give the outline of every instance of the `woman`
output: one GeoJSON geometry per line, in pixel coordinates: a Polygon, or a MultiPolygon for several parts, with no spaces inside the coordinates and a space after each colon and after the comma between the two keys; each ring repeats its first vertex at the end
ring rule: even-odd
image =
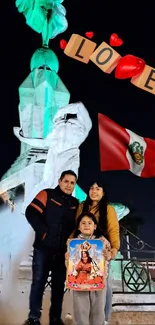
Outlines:
{"type": "MultiPolygon", "coordinates": [[[[79,206],[77,211],[76,218],[77,219],[79,215],[83,212],[90,212],[94,214],[105,237],[110,243],[111,245],[111,259],[114,259],[117,253],[120,246],[119,225],[117,217],[115,210],[108,202],[107,196],[105,190],[103,186],[99,181],[96,181],[90,186],[86,201],[82,202],[79,206]]],[[[71,238],[73,238],[73,232],[70,237],[71,238]]]]}
{"type": "Polygon", "coordinates": [[[83,283],[87,282],[90,276],[91,270],[92,269],[91,264],[92,260],[87,251],[82,251],[81,254],[81,259],[75,268],[75,270],[77,273],[76,278],[78,282],[79,283],[83,283]]]}
{"type": "MultiPolygon", "coordinates": [[[[90,187],[88,192],[86,201],[82,202],[79,206],[77,211],[76,220],[82,212],[90,212],[94,214],[105,237],[109,241],[111,245],[111,259],[115,258],[120,246],[119,225],[117,217],[115,210],[108,202],[108,201],[104,186],[103,186],[99,180],[95,180],[90,187]]],[[[108,322],[111,316],[112,298],[112,281],[109,273],[107,280],[107,296],[108,298],[106,302],[105,312],[108,311],[105,316],[105,320],[108,322]],[[111,296],[111,301],[110,299],[111,296]]],[[[66,321],[70,321],[72,317],[69,312],[65,317],[66,321]]],[[[73,238],[73,232],[70,237],[73,238]]]]}

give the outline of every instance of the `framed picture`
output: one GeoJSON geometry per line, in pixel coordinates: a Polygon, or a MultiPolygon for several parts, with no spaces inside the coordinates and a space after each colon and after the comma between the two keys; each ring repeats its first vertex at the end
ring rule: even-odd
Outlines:
{"type": "Polygon", "coordinates": [[[82,239],[71,239],[68,244],[68,248],[69,258],[67,267],[66,288],[79,291],[85,291],[102,290],[105,286],[105,260],[103,255],[104,245],[101,239],[96,239],[84,240],[82,239]]]}

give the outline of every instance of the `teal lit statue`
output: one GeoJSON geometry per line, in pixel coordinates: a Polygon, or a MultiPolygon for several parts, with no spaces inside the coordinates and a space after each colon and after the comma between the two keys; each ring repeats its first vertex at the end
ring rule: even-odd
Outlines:
{"type": "MultiPolygon", "coordinates": [[[[43,47],[36,50],[31,59],[30,66],[31,72],[19,87],[19,109],[20,131],[14,127],[14,133],[18,138],[21,136],[30,140],[45,139],[53,130],[53,120],[56,113],[63,107],[69,104],[70,97],[70,93],[61,80],[58,75],[59,65],[58,59],[54,52],[48,47],[49,40],[66,30],[68,25],[65,17],[66,13],[65,8],[60,4],[64,1],[58,0],[16,0],[16,6],[19,12],[24,14],[27,24],[34,30],[42,35],[43,43],[43,47]],[[18,131],[20,132],[18,136],[18,131]]],[[[21,151],[20,155],[8,171],[3,176],[0,183],[0,195],[7,193],[13,193],[13,202],[15,198],[15,194],[13,189],[24,183],[25,193],[35,186],[29,182],[34,180],[37,185],[42,179],[45,163],[47,159],[47,148],[40,148],[38,144],[34,147],[25,142],[21,141],[21,151]]],[[[129,213],[129,208],[119,204],[113,204],[119,220],[129,213]]],[[[86,194],[77,184],[74,195],[81,201],[85,200],[86,194]]],[[[69,111],[72,106],[68,106],[69,111]]]]}
{"type": "Polygon", "coordinates": [[[42,46],[44,47],[48,47],[49,45],[49,40],[55,38],[57,35],[62,33],[67,29],[68,25],[66,17],[66,10],[63,5],[60,4],[64,1],[62,0],[16,0],[16,6],[19,12],[24,14],[26,20],[26,24],[33,29],[33,30],[42,35],[42,46]]]}

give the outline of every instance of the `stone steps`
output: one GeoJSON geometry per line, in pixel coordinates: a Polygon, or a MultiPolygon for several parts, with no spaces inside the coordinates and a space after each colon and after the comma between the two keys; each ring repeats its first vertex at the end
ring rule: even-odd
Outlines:
{"type": "MultiPolygon", "coordinates": [[[[11,287],[8,293],[6,289],[0,293],[0,325],[21,325],[26,318],[28,313],[29,292],[30,288],[30,282],[25,283],[25,281],[20,280],[19,283],[12,288],[11,287]]],[[[149,311],[119,311],[116,309],[121,307],[114,307],[112,315],[112,319],[110,325],[155,325],[155,311],[151,311],[151,306],[149,311]]],[[[50,301],[50,290],[48,289],[45,293],[44,297],[43,306],[42,325],[48,325],[48,317],[50,301]]],[[[64,320],[64,316],[67,312],[71,312],[69,303],[68,299],[64,299],[62,317],[64,320]]]]}
{"type": "Polygon", "coordinates": [[[118,312],[113,312],[111,322],[109,325],[154,325],[155,323],[155,312],[133,312],[122,311],[118,312]]]}

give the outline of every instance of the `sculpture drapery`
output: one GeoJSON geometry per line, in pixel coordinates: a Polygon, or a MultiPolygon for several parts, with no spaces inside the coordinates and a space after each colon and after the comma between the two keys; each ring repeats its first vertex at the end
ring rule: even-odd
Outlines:
{"type": "Polygon", "coordinates": [[[63,0],[16,0],[16,6],[19,12],[24,14],[26,20],[26,24],[42,36],[42,46],[44,47],[48,47],[49,45],[49,40],[55,38],[58,34],[62,33],[67,29],[68,25],[66,17],[66,10],[62,4],[63,0]]]}

